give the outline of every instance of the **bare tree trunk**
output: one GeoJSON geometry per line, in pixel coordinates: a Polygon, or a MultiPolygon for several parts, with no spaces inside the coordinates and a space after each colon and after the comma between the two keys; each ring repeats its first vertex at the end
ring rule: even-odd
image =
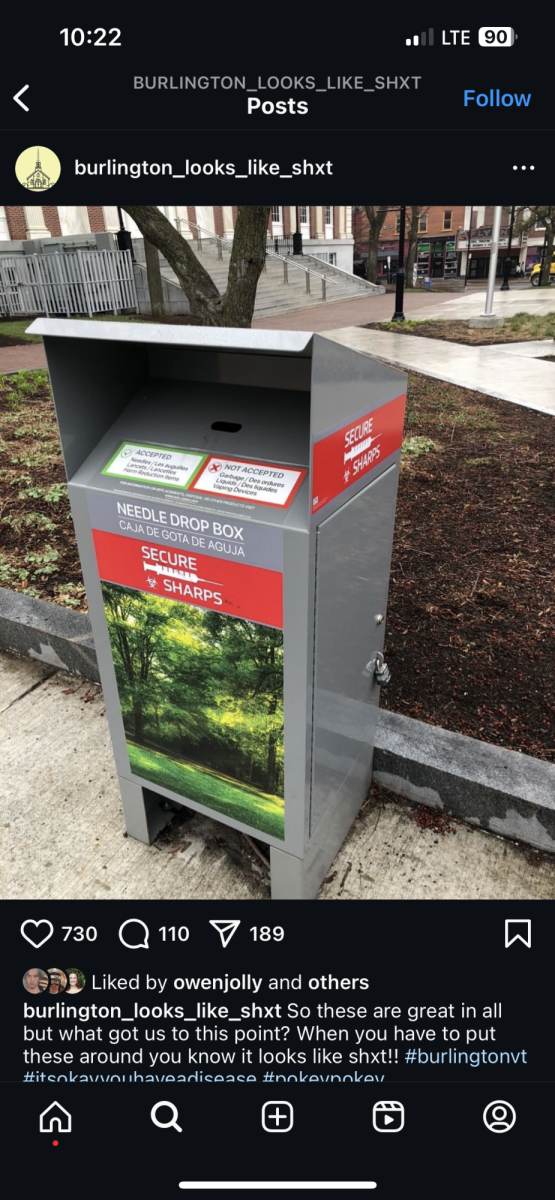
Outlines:
{"type": "Polygon", "coordinates": [[[378,267],[378,239],[372,240],[369,235],[368,250],[368,255],[366,276],[367,280],[373,283],[377,283],[378,267]]]}
{"type": "Polygon", "coordinates": [[[254,310],[258,280],[265,263],[266,245],[269,210],[267,206],[241,206],[238,210],[229,270],[227,290],[223,298],[221,325],[229,326],[250,327],[254,310]]]}
{"type": "Polygon", "coordinates": [[[371,282],[376,283],[378,272],[378,250],[380,233],[387,213],[387,206],[363,206],[365,210],[369,225],[368,234],[368,256],[366,278],[371,282]]]}
{"type": "Polygon", "coordinates": [[[270,206],[239,206],[230,263],[227,289],[222,297],[209,273],[199,261],[188,243],[156,206],[122,206],[134,220],[144,237],[160,250],[175,273],[182,288],[189,300],[192,313],[205,325],[250,327],[254,308],[258,280],[264,264],[267,226],[270,210],[270,206]]]}
{"type": "Polygon", "coordinates": [[[159,318],[165,315],[162,279],[161,275],[158,249],[145,237],[144,242],[148,287],[151,305],[151,312],[154,317],[159,318]]]}

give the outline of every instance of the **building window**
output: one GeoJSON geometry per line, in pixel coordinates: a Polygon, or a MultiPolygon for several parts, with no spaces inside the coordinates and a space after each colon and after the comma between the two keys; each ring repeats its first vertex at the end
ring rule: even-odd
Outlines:
{"type": "Polygon", "coordinates": [[[396,227],[395,231],[398,235],[400,232],[401,217],[399,213],[396,217],[396,227]]]}
{"type": "Polygon", "coordinates": [[[544,223],[536,216],[535,228],[535,232],[541,233],[545,233],[546,227],[544,223]]]}
{"type": "Polygon", "coordinates": [[[331,265],[336,265],[337,257],[336,252],[314,251],[312,257],[318,258],[322,261],[331,265]]]}
{"type": "Polygon", "coordinates": [[[332,206],[325,206],[325,223],[328,227],[332,225],[332,206]]]}
{"type": "Polygon", "coordinates": [[[452,229],[452,210],[444,210],[444,218],[443,227],[444,231],[452,229]]]}
{"type": "Polygon", "coordinates": [[[281,223],[282,218],[281,213],[281,206],[272,206],[271,217],[273,223],[281,223]]]}
{"type": "Polygon", "coordinates": [[[427,233],[427,214],[422,214],[419,218],[419,233],[427,233]]]}
{"type": "Polygon", "coordinates": [[[309,206],[300,206],[300,218],[301,224],[308,225],[309,221],[309,206]]]}

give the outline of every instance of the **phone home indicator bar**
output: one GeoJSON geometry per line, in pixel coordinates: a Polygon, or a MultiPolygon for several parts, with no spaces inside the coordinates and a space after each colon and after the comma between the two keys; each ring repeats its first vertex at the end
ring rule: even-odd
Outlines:
{"type": "Polygon", "coordinates": [[[312,1190],[316,1189],[327,1190],[364,1190],[377,1188],[376,1182],[282,1182],[277,1181],[255,1182],[206,1182],[184,1181],[179,1183],[179,1188],[187,1190],[253,1190],[257,1189],[270,1190],[312,1190]]]}

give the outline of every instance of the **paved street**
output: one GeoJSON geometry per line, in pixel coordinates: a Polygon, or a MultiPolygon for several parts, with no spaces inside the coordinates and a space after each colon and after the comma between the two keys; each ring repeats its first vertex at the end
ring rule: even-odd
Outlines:
{"type": "MultiPolygon", "coordinates": [[[[0,654],[0,721],[3,769],[0,784],[0,839],[2,843],[2,898],[119,899],[263,899],[269,896],[265,880],[233,859],[221,841],[222,827],[208,817],[196,815],[173,833],[167,830],[149,847],[124,836],[119,795],[101,688],[34,662],[0,654]]],[[[555,895],[555,863],[541,860],[536,853],[459,823],[443,836],[415,823],[415,811],[401,801],[368,806],[354,825],[330,871],[331,880],[320,889],[319,899],[553,899],[555,895]]]]}
{"type": "MultiPolygon", "coordinates": [[[[524,311],[534,315],[544,315],[555,311],[555,285],[545,288],[513,287],[507,292],[495,291],[493,309],[495,315],[509,317],[524,311]]],[[[464,320],[479,315],[484,311],[485,292],[477,289],[468,289],[466,293],[446,295],[445,300],[427,310],[426,319],[464,320]]],[[[439,296],[433,298],[439,301],[439,296]]]]}
{"type": "MultiPolygon", "coordinates": [[[[375,295],[362,295],[357,299],[337,302],[327,301],[317,306],[289,313],[281,313],[274,316],[253,321],[253,328],[289,329],[319,332],[347,325],[362,325],[372,322],[391,320],[395,306],[395,295],[390,293],[375,295]]],[[[405,298],[405,312],[407,316],[420,319],[427,319],[429,310],[440,308],[452,297],[452,293],[436,294],[421,292],[407,292],[405,298]]]]}

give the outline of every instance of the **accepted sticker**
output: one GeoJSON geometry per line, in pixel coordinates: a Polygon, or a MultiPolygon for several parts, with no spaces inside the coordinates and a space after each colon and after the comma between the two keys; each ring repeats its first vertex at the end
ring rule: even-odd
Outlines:
{"type": "Polygon", "coordinates": [[[307,470],[282,467],[278,464],[256,463],[210,455],[191,487],[191,491],[243,500],[285,508],[289,506],[307,474],[307,470]]]}
{"type": "Polygon", "coordinates": [[[104,468],[102,474],[174,488],[187,489],[195,473],[205,460],[207,455],[185,451],[134,443],[124,442],[104,468]]]}

